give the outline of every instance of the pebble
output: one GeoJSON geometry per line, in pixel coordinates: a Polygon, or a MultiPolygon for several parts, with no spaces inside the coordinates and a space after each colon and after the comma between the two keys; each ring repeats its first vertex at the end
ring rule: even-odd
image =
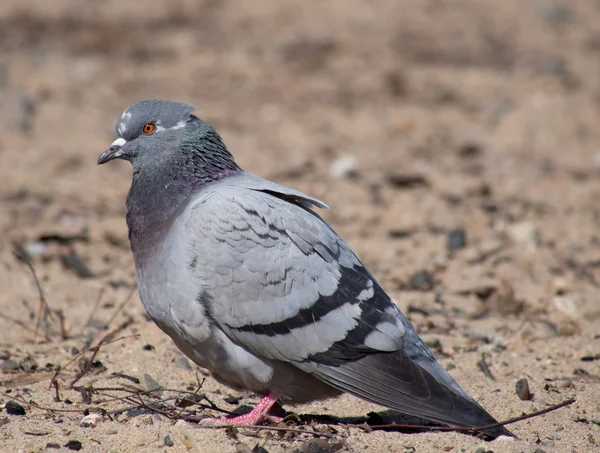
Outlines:
{"type": "Polygon", "coordinates": [[[520,399],[524,401],[527,400],[531,400],[533,399],[533,395],[530,391],[528,381],[528,380],[524,378],[517,381],[515,386],[516,392],[520,399]]]}
{"type": "Polygon", "coordinates": [[[168,447],[173,447],[174,445],[174,443],[172,439],[171,438],[170,434],[167,434],[164,438],[164,445],[168,447]]]}
{"type": "Polygon", "coordinates": [[[508,235],[514,242],[518,244],[527,246],[532,249],[538,248],[540,242],[539,235],[533,223],[529,222],[518,222],[520,223],[515,223],[507,227],[506,230],[508,235]]]}
{"type": "Polygon", "coordinates": [[[333,453],[337,451],[339,446],[331,443],[326,439],[310,439],[304,442],[300,450],[303,453],[333,453]]]}
{"type": "Polygon", "coordinates": [[[152,392],[157,395],[161,396],[163,392],[162,390],[157,390],[162,387],[159,383],[148,374],[144,374],[143,377],[143,384],[146,390],[152,392]]]}
{"type": "Polygon", "coordinates": [[[190,364],[189,360],[185,357],[180,356],[175,358],[174,361],[175,364],[184,369],[187,370],[191,371],[192,370],[192,366],[190,364]]]}
{"type": "Polygon", "coordinates": [[[334,161],[330,168],[330,176],[337,178],[347,178],[356,176],[357,168],[357,158],[352,155],[345,155],[340,157],[334,161]]]}
{"type": "Polygon", "coordinates": [[[228,403],[229,404],[236,405],[240,403],[241,397],[237,397],[230,394],[224,398],[224,401],[228,403]]]}
{"type": "Polygon", "coordinates": [[[470,158],[480,156],[483,150],[481,145],[477,143],[473,142],[466,142],[459,147],[458,152],[459,157],[466,158],[470,158]]]}
{"type": "Polygon", "coordinates": [[[449,250],[453,250],[465,248],[467,244],[467,235],[465,229],[459,228],[453,230],[448,233],[446,245],[449,250]]]}
{"type": "Polygon", "coordinates": [[[25,250],[30,257],[35,257],[43,255],[47,250],[47,246],[44,242],[40,241],[32,241],[24,244],[25,250]]]}
{"type": "Polygon", "coordinates": [[[435,285],[435,280],[432,274],[427,271],[423,270],[419,271],[412,275],[409,281],[409,285],[410,289],[424,291],[429,291],[433,289],[435,285]]]}
{"type": "Polygon", "coordinates": [[[93,413],[88,415],[84,416],[80,423],[80,426],[85,427],[96,427],[99,422],[103,419],[102,415],[101,415],[97,413],[93,413]]]}
{"type": "Polygon", "coordinates": [[[80,441],[76,440],[70,440],[63,446],[70,450],[78,451],[82,449],[82,444],[80,441]]]}
{"type": "Polygon", "coordinates": [[[0,370],[5,371],[12,371],[20,369],[20,367],[19,363],[9,359],[3,361],[0,365],[0,370]]]}
{"type": "Polygon", "coordinates": [[[477,453],[493,453],[492,450],[489,450],[485,448],[481,447],[474,452],[477,453]]]}
{"type": "Polygon", "coordinates": [[[10,415],[15,415],[22,416],[26,415],[26,411],[25,408],[18,403],[13,401],[8,401],[10,402],[6,403],[5,408],[6,412],[10,415]]]}
{"type": "Polygon", "coordinates": [[[566,315],[570,318],[574,319],[578,319],[580,317],[579,310],[575,301],[570,297],[557,295],[552,298],[552,303],[557,310],[566,315]]]}

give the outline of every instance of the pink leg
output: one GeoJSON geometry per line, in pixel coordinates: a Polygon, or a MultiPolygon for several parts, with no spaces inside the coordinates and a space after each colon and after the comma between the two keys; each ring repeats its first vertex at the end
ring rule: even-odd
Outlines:
{"type": "Polygon", "coordinates": [[[280,417],[269,416],[269,412],[278,399],[278,396],[268,393],[260,401],[249,413],[234,417],[210,418],[205,418],[200,421],[201,424],[218,425],[222,424],[231,425],[240,425],[244,426],[260,424],[266,420],[277,421],[281,421],[280,417]]]}

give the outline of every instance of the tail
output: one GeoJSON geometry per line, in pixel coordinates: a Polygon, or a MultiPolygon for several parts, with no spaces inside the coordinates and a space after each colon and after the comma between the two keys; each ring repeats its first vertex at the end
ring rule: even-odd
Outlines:
{"type": "MultiPolygon", "coordinates": [[[[416,362],[410,359],[403,349],[395,352],[370,354],[354,361],[346,362],[338,366],[320,364],[314,375],[333,387],[373,403],[381,405],[397,411],[454,427],[481,427],[497,423],[495,419],[457,385],[442,368],[427,370],[416,362]],[[450,386],[441,382],[432,373],[439,374],[440,369],[446,375],[444,380],[450,379],[454,385],[450,386]]],[[[485,435],[494,438],[504,435],[514,437],[506,428],[501,426],[482,430],[485,435]]]]}

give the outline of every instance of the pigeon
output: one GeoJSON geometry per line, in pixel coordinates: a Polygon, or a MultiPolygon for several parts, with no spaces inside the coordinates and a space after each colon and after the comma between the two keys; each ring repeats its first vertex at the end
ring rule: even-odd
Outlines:
{"type": "MultiPolygon", "coordinates": [[[[195,108],[188,104],[149,99],[126,108],[116,125],[117,140],[97,158],[100,165],[116,159],[129,160],[134,170],[127,200],[126,220],[140,298],[149,316],[193,362],[209,370],[217,381],[237,389],[247,389],[264,397],[251,412],[237,417],[203,419],[203,423],[253,425],[267,421],[276,403],[305,403],[346,393],[396,411],[452,427],[482,427],[498,423],[447,373],[407,319],[352,250],[318,214],[316,208],[327,208],[326,204],[305,194],[253,175],[240,168],[214,128],[194,115],[195,108]]],[[[502,426],[482,429],[485,436],[513,435],[502,426]]]]}

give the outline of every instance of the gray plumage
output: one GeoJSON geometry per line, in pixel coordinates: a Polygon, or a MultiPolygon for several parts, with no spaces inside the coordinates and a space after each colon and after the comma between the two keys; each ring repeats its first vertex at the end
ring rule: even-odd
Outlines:
{"type": "MultiPolygon", "coordinates": [[[[117,124],[118,139],[99,159],[100,164],[118,157],[132,161],[133,180],[127,201],[127,220],[141,299],[149,315],[191,360],[211,370],[218,381],[264,394],[268,392],[278,395],[283,402],[303,402],[330,397],[344,392],[405,413],[453,426],[481,426],[497,422],[445,372],[411,325],[350,248],[313,210],[327,205],[311,197],[244,172],[236,164],[215,130],[192,114],[192,106],[164,101],[145,101],[128,108],[117,124]],[[148,136],[142,132],[143,124],[153,123],[157,129],[148,136]]],[[[502,427],[485,430],[489,436],[511,435],[502,427]]]]}

